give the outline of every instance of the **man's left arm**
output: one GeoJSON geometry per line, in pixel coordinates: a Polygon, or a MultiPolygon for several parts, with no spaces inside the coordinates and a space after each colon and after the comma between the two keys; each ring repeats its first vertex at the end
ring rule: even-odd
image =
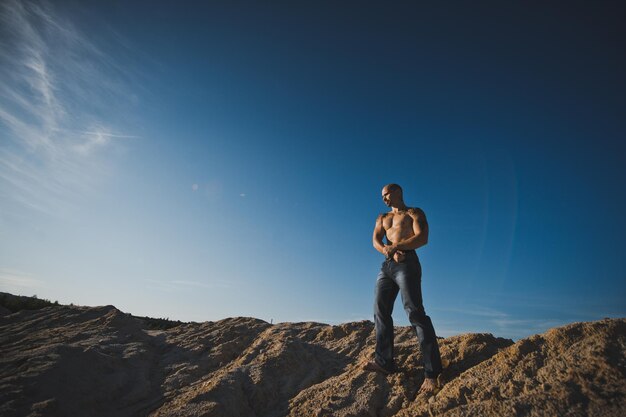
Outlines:
{"type": "Polygon", "coordinates": [[[395,245],[400,250],[413,250],[425,245],[428,243],[428,239],[429,229],[425,214],[420,208],[412,208],[408,210],[409,216],[414,220],[412,225],[414,234],[410,238],[404,239],[395,245]]]}

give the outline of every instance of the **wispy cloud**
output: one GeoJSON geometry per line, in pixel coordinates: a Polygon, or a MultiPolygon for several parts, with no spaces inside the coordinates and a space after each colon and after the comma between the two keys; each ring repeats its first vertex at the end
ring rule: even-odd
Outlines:
{"type": "Polygon", "coordinates": [[[195,288],[212,289],[222,289],[231,288],[232,286],[231,282],[219,281],[214,281],[206,282],[187,280],[171,280],[167,281],[163,280],[145,279],[144,280],[151,288],[164,291],[181,290],[186,290],[195,288]]]}
{"type": "Polygon", "coordinates": [[[544,317],[519,317],[490,307],[471,305],[462,307],[438,308],[432,309],[445,318],[436,329],[439,335],[448,336],[464,333],[473,332],[481,333],[487,332],[499,337],[518,339],[545,332],[551,328],[561,326],[576,320],[566,318],[544,317]]]}
{"type": "Polygon", "coordinates": [[[128,85],[127,78],[122,66],[104,52],[65,17],[60,15],[47,3],[26,1],[8,0],[0,4],[0,199],[5,213],[11,204],[17,209],[27,208],[54,215],[66,210],[80,195],[90,192],[94,183],[106,173],[106,150],[120,140],[137,137],[121,131],[123,123],[114,110],[137,100],[128,85]]]}
{"type": "Polygon", "coordinates": [[[501,319],[509,316],[505,313],[495,309],[484,306],[469,306],[467,307],[457,307],[435,308],[434,310],[460,314],[462,315],[466,315],[484,317],[492,319],[501,319]]]}
{"type": "Polygon", "coordinates": [[[551,328],[561,326],[569,323],[571,321],[548,318],[532,319],[514,318],[509,317],[495,320],[493,322],[501,331],[505,331],[517,338],[529,336],[535,334],[544,332],[551,328]]]}
{"type": "Polygon", "coordinates": [[[18,290],[30,289],[34,289],[42,287],[43,283],[41,280],[34,278],[31,274],[21,271],[6,269],[0,269],[0,284],[2,289],[8,291],[21,292],[18,290]]]}
{"type": "Polygon", "coordinates": [[[185,287],[189,287],[214,288],[230,288],[231,286],[229,283],[221,281],[213,281],[208,283],[204,282],[184,280],[174,280],[169,282],[173,283],[172,284],[185,287]]]}

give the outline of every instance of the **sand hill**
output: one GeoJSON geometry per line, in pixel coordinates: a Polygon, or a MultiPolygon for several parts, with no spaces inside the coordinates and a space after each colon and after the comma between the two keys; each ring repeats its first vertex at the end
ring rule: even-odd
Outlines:
{"type": "Polygon", "coordinates": [[[239,416],[243,417],[318,416],[623,416],[626,409],[626,319],[609,319],[568,325],[515,342],[485,334],[465,334],[439,340],[446,370],[440,379],[446,384],[434,397],[415,396],[423,378],[419,349],[410,328],[399,327],[396,334],[399,373],[387,377],[362,371],[359,364],[372,356],[373,346],[373,323],[365,321],[332,326],[315,323],[288,323],[272,325],[254,318],[232,318],[215,322],[187,323],[165,330],[147,330],[145,322],[122,312],[112,306],[98,307],[61,306],[11,313],[5,309],[0,312],[0,416],[239,416]]]}

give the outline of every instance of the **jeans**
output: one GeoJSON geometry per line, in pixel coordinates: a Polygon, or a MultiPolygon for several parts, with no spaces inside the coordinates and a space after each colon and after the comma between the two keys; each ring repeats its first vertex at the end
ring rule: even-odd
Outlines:
{"type": "Polygon", "coordinates": [[[392,259],[384,260],[377,278],[374,311],[376,338],[376,344],[375,359],[379,365],[390,371],[394,371],[395,367],[393,356],[394,352],[394,331],[392,315],[393,308],[398,292],[400,292],[404,308],[411,324],[415,329],[422,353],[426,378],[436,378],[441,372],[442,368],[440,354],[435,332],[430,317],[426,315],[423,305],[421,289],[421,266],[415,251],[405,251],[406,256],[404,261],[398,263],[392,259]]]}

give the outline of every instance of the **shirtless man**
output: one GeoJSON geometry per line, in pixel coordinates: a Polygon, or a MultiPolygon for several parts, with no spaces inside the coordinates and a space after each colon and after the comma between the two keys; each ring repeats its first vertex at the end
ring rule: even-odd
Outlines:
{"type": "Polygon", "coordinates": [[[387,184],[382,191],[382,200],[392,210],[377,217],[373,235],[373,246],[386,257],[377,278],[374,311],[376,335],[376,343],[375,358],[364,365],[364,369],[382,373],[386,375],[394,372],[393,345],[393,327],[392,310],[398,292],[400,292],[405,310],[412,325],[415,329],[421,348],[425,370],[425,379],[419,392],[433,393],[436,388],[436,379],[442,369],[440,354],[434,329],[431,320],[425,313],[422,300],[421,287],[421,266],[415,250],[428,242],[428,224],[424,212],[418,208],[410,208],[405,205],[401,187],[396,184],[387,184]],[[387,244],[382,241],[386,236],[387,244]]]}

